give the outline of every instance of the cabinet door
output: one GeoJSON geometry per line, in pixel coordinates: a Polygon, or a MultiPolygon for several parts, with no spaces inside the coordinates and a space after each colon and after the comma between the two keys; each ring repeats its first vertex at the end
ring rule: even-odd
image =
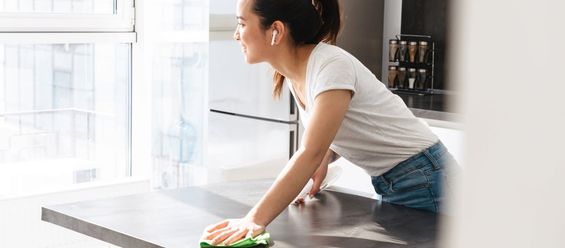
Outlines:
{"type": "Polygon", "coordinates": [[[213,173],[209,181],[261,178],[274,178],[287,162],[289,158],[289,153],[293,146],[291,143],[291,138],[296,130],[296,124],[288,124],[271,122],[211,112],[209,115],[208,128],[208,149],[207,164],[213,173]]]}

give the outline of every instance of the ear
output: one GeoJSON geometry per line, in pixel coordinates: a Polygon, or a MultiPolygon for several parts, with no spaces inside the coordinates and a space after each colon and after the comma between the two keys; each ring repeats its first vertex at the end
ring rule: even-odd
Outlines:
{"type": "Polygon", "coordinates": [[[276,45],[280,43],[286,36],[286,28],[283,22],[276,20],[271,26],[272,32],[271,41],[271,45],[276,45]]]}

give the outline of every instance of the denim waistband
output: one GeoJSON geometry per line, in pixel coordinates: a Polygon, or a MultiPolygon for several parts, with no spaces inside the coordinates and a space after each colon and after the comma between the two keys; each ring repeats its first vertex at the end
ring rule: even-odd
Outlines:
{"type": "MultiPolygon", "coordinates": [[[[413,163],[417,160],[426,157],[431,163],[434,169],[438,169],[442,166],[440,162],[441,157],[448,151],[441,141],[439,141],[428,148],[417,154],[409,158],[398,164],[390,170],[380,176],[388,183],[395,178],[402,176],[420,167],[422,167],[422,163],[413,163]]],[[[429,162],[425,164],[430,164],[429,162]]]]}

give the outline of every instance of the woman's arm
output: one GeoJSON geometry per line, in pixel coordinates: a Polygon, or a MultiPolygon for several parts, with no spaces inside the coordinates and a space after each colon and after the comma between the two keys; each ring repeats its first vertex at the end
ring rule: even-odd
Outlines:
{"type": "Polygon", "coordinates": [[[302,147],[294,154],[268,191],[262,198],[243,219],[233,219],[220,222],[207,228],[203,238],[208,240],[212,240],[212,244],[217,244],[223,242],[228,245],[248,236],[255,236],[261,233],[269,223],[285,209],[298,194],[321,163],[343,120],[352,96],[352,92],[348,90],[330,90],[318,95],[315,100],[309,125],[303,137],[302,147]]]}
{"type": "Polygon", "coordinates": [[[331,90],[320,94],[316,97],[309,125],[303,137],[304,138],[302,147],[297,151],[285,167],[266,194],[262,198],[248,214],[247,217],[255,223],[266,226],[287,207],[305,185],[322,161],[341,124],[349,106],[352,95],[351,91],[345,90],[331,90]]]}
{"type": "MultiPolygon", "coordinates": [[[[340,156],[332,150],[328,149],[322,161],[312,176],[313,184],[311,189],[308,195],[311,197],[318,193],[320,190],[320,188],[327,175],[328,169],[328,165],[331,163],[335,162],[340,156]]],[[[303,203],[305,199],[298,199],[296,203],[303,203]]]]}

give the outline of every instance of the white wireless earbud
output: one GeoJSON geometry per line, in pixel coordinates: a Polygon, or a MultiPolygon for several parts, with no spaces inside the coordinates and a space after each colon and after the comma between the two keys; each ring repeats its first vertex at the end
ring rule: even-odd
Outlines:
{"type": "Polygon", "coordinates": [[[278,31],[276,30],[277,29],[273,30],[272,35],[271,46],[275,45],[276,35],[277,37],[278,31]]]}

